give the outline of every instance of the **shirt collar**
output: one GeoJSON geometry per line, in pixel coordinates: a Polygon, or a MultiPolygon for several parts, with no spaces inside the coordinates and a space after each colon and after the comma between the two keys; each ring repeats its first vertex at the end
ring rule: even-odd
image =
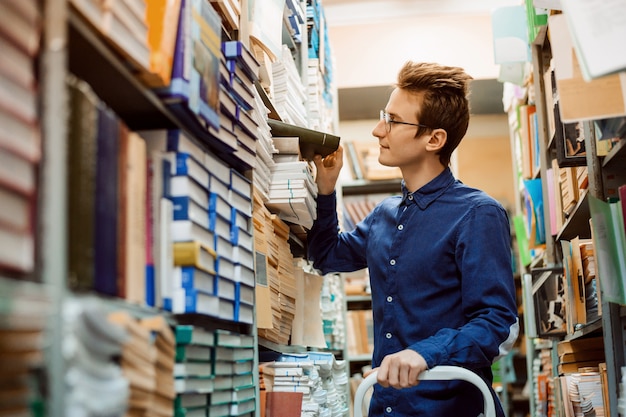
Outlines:
{"type": "Polygon", "coordinates": [[[425,209],[440,196],[444,193],[447,188],[454,183],[455,179],[449,167],[446,167],[443,172],[426,184],[417,190],[411,193],[406,187],[404,179],[401,184],[402,192],[402,196],[401,205],[407,205],[414,203],[423,210],[425,209]]]}

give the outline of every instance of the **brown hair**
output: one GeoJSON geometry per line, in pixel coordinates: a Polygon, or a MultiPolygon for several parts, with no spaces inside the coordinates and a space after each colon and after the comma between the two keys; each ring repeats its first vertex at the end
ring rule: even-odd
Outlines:
{"type": "MultiPolygon", "coordinates": [[[[447,139],[446,143],[439,153],[440,162],[445,166],[449,164],[452,153],[466,133],[468,127],[470,114],[468,97],[469,93],[469,82],[472,78],[462,68],[444,66],[433,63],[416,63],[409,61],[399,71],[396,87],[422,96],[422,106],[416,112],[418,122],[434,129],[439,128],[444,129],[447,133],[447,139]]],[[[420,127],[417,132],[416,137],[426,133],[428,129],[420,127]]]]}

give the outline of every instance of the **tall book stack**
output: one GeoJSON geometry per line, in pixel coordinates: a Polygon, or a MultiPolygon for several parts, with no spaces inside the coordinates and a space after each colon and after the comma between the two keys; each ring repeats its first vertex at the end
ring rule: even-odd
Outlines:
{"type": "Polygon", "coordinates": [[[289,228],[281,219],[271,213],[263,204],[259,196],[255,193],[253,212],[255,252],[257,272],[256,279],[256,301],[257,327],[259,336],[276,343],[283,344],[288,344],[295,310],[295,287],[293,268],[294,261],[288,244],[289,228]]]}
{"type": "Polygon", "coordinates": [[[41,12],[36,1],[8,1],[0,3],[0,48],[3,57],[0,64],[0,208],[0,270],[2,274],[25,277],[33,273],[35,266],[35,251],[37,172],[42,152],[38,112],[38,92],[35,59],[40,48],[41,28],[41,12]]]}
{"type": "Polygon", "coordinates": [[[281,54],[280,58],[273,62],[272,67],[272,75],[273,81],[271,85],[271,95],[276,111],[285,122],[299,126],[308,127],[308,123],[305,103],[307,98],[306,91],[292,55],[291,51],[286,45],[282,45],[281,54]]]}
{"type": "Polygon", "coordinates": [[[7,280],[0,280],[0,370],[0,415],[31,415],[31,411],[41,409],[42,395],[36,388],[40,382],[37,375],[44,362],[44,348],[47,343],[46,338],[46,322],[51,311],[51,304],[47,295],[36,285],[23,285],[18,286],[7,280]]]}
{"type": "MultiPolygon", "coordinates": [[[[151,154],[157,158],[156,167],[160,166],[159,160],[168,162],[172,170],[153,174],[157,179],[163,177],[164,185],[154,187],[156,192],[172,203],[173,211],[171,218],[166,220],[173,245],[176,267],[171,276],[164,273],[158,286],[162,288],[165,308],[177,314],[198,313],[237,322],[252,323],[253,319],[254,266],[252,232],[251,181],[222,161],[183,132],[178,130],[140,132],[147,139],[151,154]]],[[[155,227],[153,234],[163,233],[155,227]]]]}

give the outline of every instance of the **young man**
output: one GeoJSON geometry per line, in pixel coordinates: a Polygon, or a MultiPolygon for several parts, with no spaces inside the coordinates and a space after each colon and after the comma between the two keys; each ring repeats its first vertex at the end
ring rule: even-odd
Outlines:
{"type": "MultiPolygon", "coordinates": [[[[475,387],[464,381],[424,381],[418,384],[418,374],[439,364],[461,366],[476,372],[490,387],[493,379],[491,364],[508,353],[517,337],[519,329],[511,262],[510,229],[507,214],[501,205],[481,191],[466,186],[454,178],[448,166],[451,155],[465,134],[469,123],[468,84],[471,78],[459,68],[430,64],[407,62],[399,72],[397,84],[372,133],[379,140],[381,165],[400,167],[403,178],[401,195],[386,198],[351,232],[338,233],[335,187],[343,161],[343,149],[323,159],[316,157],[318,196],[317,218],[308,236],[308,253],[315,266],[324,273],[353,271],[367,267],[369,271],[374,319],[374,338],[373,367],[378,369],[378,380],[370,407],[370,416],[413,416],[478,417],[483,411],[483,397],[475,387]]],[[[498,416],[504,416],[502,408],[493,392],[498,416]]]]}

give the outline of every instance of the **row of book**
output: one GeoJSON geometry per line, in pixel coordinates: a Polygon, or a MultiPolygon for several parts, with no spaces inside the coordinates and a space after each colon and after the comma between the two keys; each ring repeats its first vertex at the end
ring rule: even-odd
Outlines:
{"type": "Polygon", "coordinates": [[[37,178],[42,154],[42,144],[38,114],[39,102],[39,88],[36,70],[37,57],[40,47],[42,14],[37,1],[7,1],[0,4],[0,47],[3,57],[0,67],[0,208],[0,272],[8,276],[33,278],[36,266],[36,262],[37,198],[39,183],[37,178]]]}

